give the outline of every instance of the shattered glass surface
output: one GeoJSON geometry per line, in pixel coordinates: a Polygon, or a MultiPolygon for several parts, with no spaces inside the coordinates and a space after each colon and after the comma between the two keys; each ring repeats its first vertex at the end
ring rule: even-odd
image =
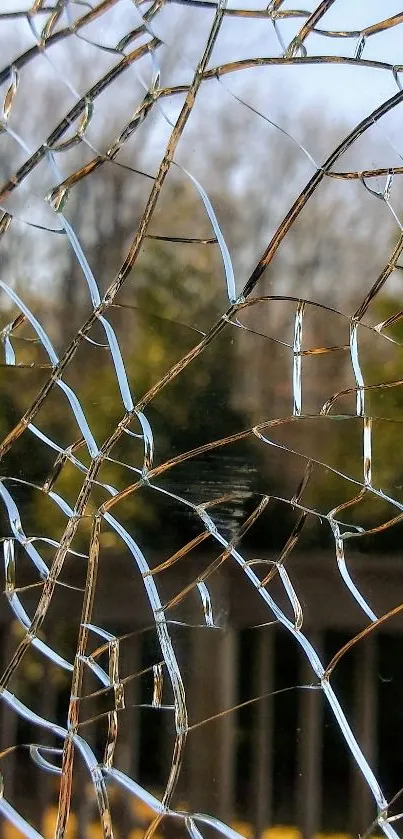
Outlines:
{"type": "Polygon", "coordinates": [[[0,3],[1,85],[0,229],[1,367],[0,458],[2,577],[1,624],[1,836],[70,837],[305,839],[326,833],[400,836],[403,778],[401,545],[403,536],[402,387],[403,149],[401,132],[403,11],[391,0],[303,2],[247,0],[37,0],[27,9],[17,0],[0,3]]]}

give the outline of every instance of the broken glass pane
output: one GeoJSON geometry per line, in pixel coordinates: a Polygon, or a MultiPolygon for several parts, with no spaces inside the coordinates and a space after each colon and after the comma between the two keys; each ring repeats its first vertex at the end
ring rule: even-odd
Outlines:
{"type": "Polygon", "coordinates": [[[352,4],[341,0],[307,0],[301,10],[286,0],[58,0],[3,0],[0,9],[1,67],[0,248],[1,352],[0,477],[2,555],[1,644],[0,808],[2,837],[170,839],[319,839],[325,835],[399,837],[402,804],[401,543],[403,532],[403,474],[400,435],[403,405],[401,272],[403,267],[401,110],[403,99],[401,52],[403,12],[393,0],[352,4]]]}

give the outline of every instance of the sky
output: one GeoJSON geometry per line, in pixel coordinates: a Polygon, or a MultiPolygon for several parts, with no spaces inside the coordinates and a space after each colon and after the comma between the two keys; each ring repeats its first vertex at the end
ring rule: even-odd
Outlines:
{"type": "MultiPolygon", "coordinates": [[[[215,130],[214,112],[227,109],[231,93],[240,97],[259,113],[285,127],[301,143],[311,114],[314,124],[343,125],[341,137],[399,89],[391,71],[339,64],[298,66],[264,67],[226,75],[220,82],[213,80],[204,85],[194,113],[202,135],[215,130]]],[[[67,40],[49,49],[50,62],[42,55],[21,73],[21,96],[17,94],[9,124],[22,138],[28,149],[34,149],[45,139],[49,124],[55,124],[84,91],[118,61],[116,55],[76,38],[73,53],[67,40]],[[44,107],[48,90],[54,85],[55,92],[50,107],[44,107]]],[[[190,82],[204,45],[215,11],[203,8],[196,2],[191,6],[168,2],[153,22],[152,29],[167,44],[155,53],[161,67],[161,83],[190,82]]],[[[276,32],[270,20],[227,16],[210,59],[210,67],[250,57],[281,56],[281,42],[287,47],[299,29],[304,19],[280,20],[276,32]]],[[[133,113],[133,101],[141,101],[145,88],[157,67],[146,57],[137,68],[133,67],[97,101],[88,134],[96,146],[99,136],[115,136],[117,123],[124,125],[133,113]]],[[[401,11],[398,0],[337,0],[318,24],[323,28],[361,31],[367,26],[401,11]]],[[[402,149],[400,106],[365,136],[365,153],[359,152],[364,166],[401,163],[402,149]]],[[[88,39],[112,47],[128,29],[141,23],[140,14],[131,0],[119,0],[108,15],[108,27],[103,14],[82,32],[88,39]]],[[[23,190],[14,192],[9,207],[15,213],[21,212],[32,221],[50,225],[51,212],[41,197],[54,181],[54,173],[44,166],[38,173],[39,197],[35,194],[35,180],[30,203],[23,190]]],[[[37,42],[25,19],[8,23],[0,19],[0,51],[2,66],[37,42]]],[[[360,57],[397,64],[401,61],[402,25],[367,39],[360,57]]],[[[163,108],[158,112],[150,150],[150,167],[157,165],[172,128],[168,122],[176,120],[182,99],[164,100],[163,108]]],[[[306,39],[308,55],[337,55],[354,56],[360,38],[326,38],[313,34],[306,39]]],[[[328,154],[329,131],[316,130],[309,139],[309,152],[319,164],[328,154]]],[[[27,151],[3,134],[4,160],[11,151],[11,172],[27,158],[27,151]]],[[[266,3],[261,0],[228,0],[228,8],[265,9],[266,3]]],[[[311,12],[318,3],[311,0],[295,4],[294,0],[285,0],[281,7],[284,12],[298,5],[311,12]]],[[[24,9],[23,0],[1,0],[1,13],[24,9]]],[[[71,3],[72,13],[82,15],[83,5],[71,3]]],[[[69,154],[59,157],[62,175],[64,164],[68,166],[69,154]]],[[[198,177],[197,154],[191,171],[198,177]]],[[[239,107],[240,119],[246,119],[247,111],[239,107]]],[[[140,129],[137,143],[144,143],[140,129]]],[[[128,156],[134,147],[128,144],[128,156]]],[[[5,96],[8,83],[1,90],[5,96]]],[[[66,16],[60,25],[66,25],[66,16]]]]}

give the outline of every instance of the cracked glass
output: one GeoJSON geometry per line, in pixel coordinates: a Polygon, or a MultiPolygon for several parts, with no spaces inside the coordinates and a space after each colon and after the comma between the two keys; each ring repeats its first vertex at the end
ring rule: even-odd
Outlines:
{"type": "Polygon", "coordinates": [[[0,4],[0,398],[0,534],[2,565],[0,676],[0,828],[2,839],[220,839],[298,839],[400,837],[403,783],[402,572],[401,548],[403,532],[402,389],[403,150],[401,133],[403,12],[393,0],[308,0],[298,9],[291,0],[64,0],[3,0],[0,4]]]}

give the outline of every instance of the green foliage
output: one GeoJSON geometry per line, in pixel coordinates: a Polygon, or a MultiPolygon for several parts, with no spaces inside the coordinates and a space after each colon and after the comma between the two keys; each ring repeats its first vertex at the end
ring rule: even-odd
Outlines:
{"type": "MultiPolygon", "coordinates": [[[[224,309],[225,299],[220,287],[222,279],[203,265],[177,258],[171,245],[152,242],[146,249],[136,271],[136,291],[121,308],[113,308],[108,315],[117,335],[134,399],[140,398],[195,346],[202,340],[207,325],[214,323],[219,308],[224,309]]],[[[235,367],[234,344],[226,328],[225,334],[215,341],[211,352],[208,348],[154,397],[145,411],[153,430],[155,445],[155,464],[159,464],[174,456],[243,428],[246,422],[232,406],[235,367]]],[[[124,410],[110,353],[107,348],[83,344],[69,372],[68,382],[78,395],[92,432],[99,446],[103,444],[123,417],[124,410]]],[[[127,504],[118,505],[114,511],[144,543],[159,544],[161,526],[169,543],[179,532],[182,543],[193,530],[194,525],[178,503],[167,510],[160,494],[142,490],[131,495],[127,504]]],[[[141,470],[143,465],[143,442],[124,433],[99,472],[99,480],[111,484],[120,490],[138,480],[139,474],[124,465],[141,470]]],[[[50,476],[55,455],[26,431],[7,464],[7,474],[20,476],[40,486],[50,476]],[[34,446],[39,452],[38,457],[32,456],[34,446]],[[17,463],[23,450],[26,456],[17,463]]],[[[32,489],[21,494],[20,488],[13,486],[12,493],[22,508],[26,531],[39,536],[41,521],[46,520],[46,533],[60,540],[65,524],[65,516],[42,492],[32,489]]],[[[52,400],[39,415],[38,424],[41,430],[62,446],[73,444],[80,438],[80,433],[64,395],[56,389],[52,400]]],[[[4,375],[2,437],[17,422],[27,405],[26,397],[11,378],[4,375]]],[[[67,462],[52,488],[74,507],[84,475],[67,462]]],[[[189,483],[200,481],[200,474],[190,461],[185,478],[182,473],[178,481],[186,484],[178,488],[177,474],[167,473],[164,486],[186,496],[189,483]]],[[[95,485],[86,512],[90,514],[110,496],[95,485]]],[[[76,550],[87,549],[89,532],[83,521],[75,545],[76,550]]],[[[203,474],[203,481],[215,482],[214,463],[210,460],[203,474]]],[[[80,444],[74,453],[87,466],[89,462],[85,444],[80,444]]],[[[142,431],[139,423],[134,417],[130,429],[138,434],[142,431]]],[[[105,345],[105,337],[98,329],[93,338],[105,345]]],[[[226,490],[232,481],[227,463],[226,490]]],[[[4,534],[10,531],[5,521],[4,534]]]]}

